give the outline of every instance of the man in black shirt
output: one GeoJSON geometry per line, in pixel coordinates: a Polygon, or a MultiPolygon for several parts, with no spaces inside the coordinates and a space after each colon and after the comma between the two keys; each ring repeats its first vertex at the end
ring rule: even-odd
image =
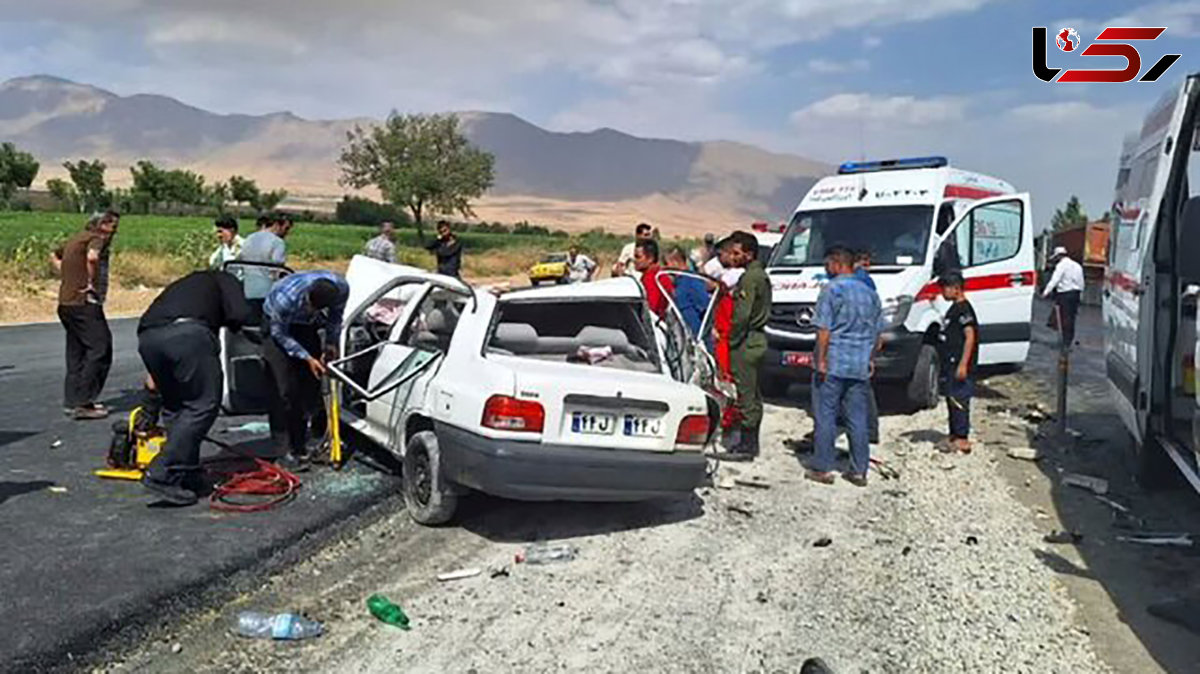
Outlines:
{"type": "Polygon", "coordinates": [[[217,331],[222,327],[238,330],[250,320],[251,311],[239,282],[232,275],[219,271],[203,271],[193,273],[169,285],[156,299],[142,317],[138,326],[139,353],[162,398],[166,422],[167,439],[163,450],[149,466],[143,479],[143,486],[163,500],[178,505],[189,505],[197,501],[196,492],[185,485],[199,468],[200,444],[218,416],[222,391],[222,376],[217,331]]]}
{"type": "Polygon", "coordinates": [[[965,297],[964,280],[960,272],[951,272],[942,276],[940,280],[943,298],[952,303],[945,316],[941,336],[941,363],[942,387],[948,407],[950,432],[945,451],[970,453],[970,405],[974,387],[974,373],[978,352],[978,321],[972,306],[965,297]]]}
{"type": "Polygon", "coordinates": [[[447,221],[441,220],[437,224],[438,239],[424,245],[427,250],[434,253],[437,259],[437,273],[456,278],[460,277],[462,252],[462,244],[452,232],[450,225],[447,221]]]}

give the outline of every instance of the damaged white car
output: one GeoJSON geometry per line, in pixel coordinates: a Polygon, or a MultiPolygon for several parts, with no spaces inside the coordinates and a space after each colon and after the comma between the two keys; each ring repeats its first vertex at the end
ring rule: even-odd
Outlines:
{"type": "MultiPolygon", "coordinates": [[[[639,285],[630,279],[496,294],[455,279],[359,256],[352,260],[347,276],[351,291],[340,340],[341,358],[330,364],[330,373],[341,382],[343,423],[403,459],[403,491],[411,517],[423,524],[442,524],[453,516],[459,496],[467,489],[523,500],[641,500],[690,492],[706,479],[705,449],[719,414],[717,401],[701,387],[711,378],[711,361],[673,315],[665,321],[652,318],[639,285]]],[[[235,399],[237,364],[227,363],[235,399]]]]}

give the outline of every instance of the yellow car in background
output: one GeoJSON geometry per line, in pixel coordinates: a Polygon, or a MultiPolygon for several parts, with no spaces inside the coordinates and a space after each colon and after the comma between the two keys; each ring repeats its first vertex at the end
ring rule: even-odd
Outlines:
{"type": "Polygon", "coordinates": [[[545,281],[551,281],[557,283],[566,283],[569,279],[569,267],[568,263],[569,257],[567,253],[552,253],[547,255],[529,269],[529,278],[532,284],[536,286],[545,281]]]}

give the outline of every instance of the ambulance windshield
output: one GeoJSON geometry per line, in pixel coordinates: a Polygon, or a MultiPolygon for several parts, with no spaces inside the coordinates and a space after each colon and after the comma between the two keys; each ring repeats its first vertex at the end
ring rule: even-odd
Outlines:
{"type": "Polygon", "coordinates": [[[790,224],[783,239],[776,248],[769,264],[772,268],[823,266],[826,250],[838,244],[856,251],[867,249],[871,254],[873,266],[918,266],[924,264],[932,225],[933,207],[929,205],[906,205],[832,209],[797,212],[790,224]]]}

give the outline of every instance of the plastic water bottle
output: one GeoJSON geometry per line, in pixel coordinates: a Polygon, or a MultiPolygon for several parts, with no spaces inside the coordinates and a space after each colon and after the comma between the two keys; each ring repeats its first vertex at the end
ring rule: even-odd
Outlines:
{"type": "Polygon", "coordinates": [[[568,562],[574,560],[577,554],[577,549],[570,544],[566,543],[549,544],[549,543],[540,542],[527,546],[524,551],[516,556],[516,563],[539,564],[547,564],[561,562],[568,562]]]}
{"type": "Polygon", "coordinates": [[[368,598],[367,605],[370,612],[374,617],[383,622],[406,630],[410,629],[410,620],[401,607],[397,605],[381,594],[374,594],[368,598]]]}
{"type": "Polygon", "coordinates": [[[253,638],[267,638],[279,640],[300,640],[320,636],[323,630],[322,624],[293,613],[270,614],[248,611],[239,613],[236,631],[240,635],[253,638]]]}

